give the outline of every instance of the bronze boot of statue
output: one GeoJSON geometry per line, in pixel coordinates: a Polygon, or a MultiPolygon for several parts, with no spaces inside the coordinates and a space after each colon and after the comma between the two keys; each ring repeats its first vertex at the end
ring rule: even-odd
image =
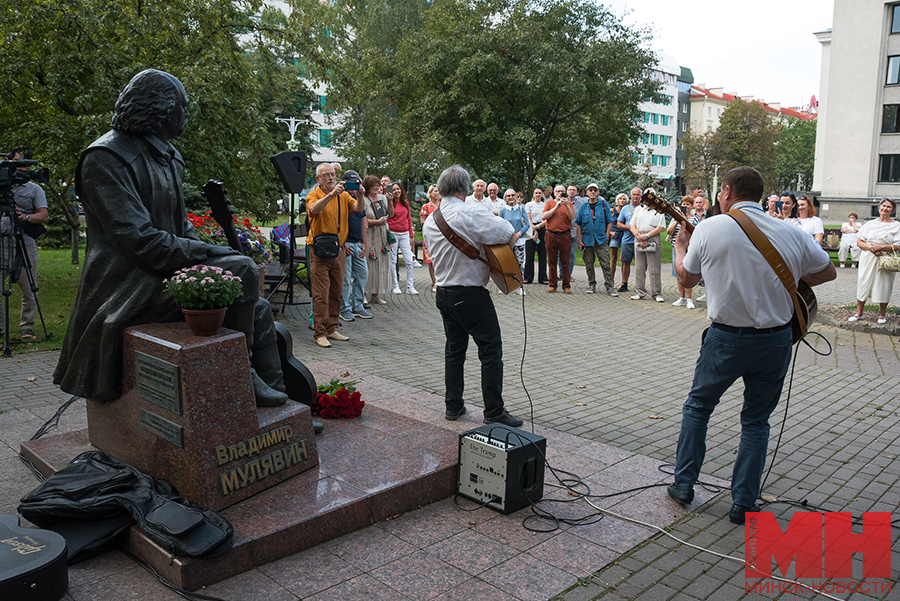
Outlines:
{"type": "Polygon", "coordinates": [[[283,405],[288,399],[285,389],[277,348],[273,318],[267,301],[261,299],[254,305],[250,304],[232,305],[226,315],[224,326],[243,332],[246,337],[250,357],[252,385],[257,406],[273,407],[283,405]]]}

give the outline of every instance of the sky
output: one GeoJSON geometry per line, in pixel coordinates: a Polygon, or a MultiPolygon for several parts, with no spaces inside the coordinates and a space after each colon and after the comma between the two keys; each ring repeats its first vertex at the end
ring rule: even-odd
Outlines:
{"type": "Polygon", "coordinates": [[[653,39],[648,46],[655,51],[673,56],[679,64],[692,70],[696,84],[704,84],[708,88],[724,87],[724,92],[771,102],[780,102],[783,107],[805,107],[813,94],[818,98],[821,62],[821,45],[812,33],[832,28],[834,0],[757,0],[752,3],[727,2],[720,0],[598,0],[620,18],[629,10],[623,21],[630,26],[647,26],[652,30],[653,39]]]}

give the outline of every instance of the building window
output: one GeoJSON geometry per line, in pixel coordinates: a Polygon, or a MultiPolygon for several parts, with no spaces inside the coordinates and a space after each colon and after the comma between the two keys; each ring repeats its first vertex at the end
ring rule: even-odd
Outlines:
{"type": "Polygon", "coordinates": [[[642,137],[642,140],[643,144],[649,144],[650,142],[650,135],[646,133],[644,133],[642,137]]]}
{"type": "Polygon", "coordinates": [[[682,112],[686,114],[688,111],[689,104],[688,103],[684,103],[682,107],[682,112]]]}
{"type": "Polygon", "coordinates": [[[682,130],[683,132],[687,132],[688,124],[687,122],[682,122],[682,130]]]}
{"type": "Polygon", "coordinates": [[[656,125],[660,124],[659,123],[659,114],[653,113],[652,116],[652,123],[656,125]]]}
{"type": "Polygon", "coordinates": [[[665,126],[669,126],[669,123],[670,117],[666,115],[662,115],[662,125],[665,126]]]}
{"type": "Polygon", "coordinates": [[[883,120],[881,133],[900,133],[900,110],[900,105],[896,104],[888,104],[883,106],[883,120]]]}
{"type": "Polygon", "coordinates": [[[897,4],[892,7],[892,19],[891,34],[900,33],[900,4],[897,4]]]}
{"type": "Polygon", "coordinates": [[[320,111],[324,114],[328,114],[327,103],[327,95],[319,95],[319,107],[320,111]]]}
{"type": "Polygon", "coordinates": [[[888,183],[900,183],[900,155],[893,154],[895,155],[880,155],[879,177],[877,181],[888,183]]]}
{"type": "Polygon", "coordinates": [[[645,123],[649,123],[650,121],[650,113],[645,111],[644,113],[643,111],[643,122],[645,123]]]}
{"type": "Polygon", "coordinates": [[[320,129],[319,132],[319,146],[325,148],[331,147],[332,142],[332,130],[328,129],[320,129]]]}
{"type": "Polygon", "coordinates": [[[658,165],[658,156],[654,154],[652,157],[651,164],[655,166],[658,165]]]}
{"type": "Polygon", "coordinates": [[[721,109],[719,108],[717,108],[716,112],[717,118],[721,116],[721,109]]]}
{"type": "Polygon", "coordinates": [[[708,111],[708,117],[711,117],[712,115],[712,107],[707,107],[708,111]]]}
{"type": "Polygon", "coordinates": [[[889,85],[895,85],[900,84],[900,56],[889,56],[888,61],[887,79],[886,84],[889,85]]]}

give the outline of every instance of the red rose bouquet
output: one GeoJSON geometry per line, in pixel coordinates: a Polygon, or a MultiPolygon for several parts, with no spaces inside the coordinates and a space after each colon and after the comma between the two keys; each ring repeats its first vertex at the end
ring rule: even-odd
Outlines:
{"type": "Polygon", "coordinates": [[[343,383],[334,378],[328,385],[321,385],[317,387],[318,392],[317,397],[311,408],[312,414],[328,419],[339,418],[355,418],[360,416],[365,403],[360,400],[361,395],[352,385],[358,382],[349,382],[343,383]]]}

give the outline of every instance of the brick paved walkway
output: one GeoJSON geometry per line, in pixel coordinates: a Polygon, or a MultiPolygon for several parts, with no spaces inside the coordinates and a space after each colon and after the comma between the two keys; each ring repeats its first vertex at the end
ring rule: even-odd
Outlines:
{"type": "MultiPolygon", "coordinates": [[[[577,268],[573,295],[547,294],[543,286],[529,285],[525,303],[528,343],[524,363],[524,383],[533,400],[534,423],[584,439],[585,446],[595,441],[665,462],[673,461],[683,402],[689,388],[702,330],[706,327],[704,304],[694,311],[669,306],[676,297],[674,281],[663,266],[665,304],[585,294],[586,280],[583,269],[577,268]]],[[[821,358],[804,347],[799,352],[784,437],[764,492],[780,498],[805,500],[833,511],[888,511],[900,515],[899,406],[900,396],[900,350],[897,337],[858,332],[817,324],[814,328],[833,344],[833,355],[821,358]]],[[[341,331],[352,338],[329,349],[317,348],[306,325],[306,306],[291,307],[281,319],[294,331],[295,354],[305,362],[332,361],[429,393],[443,393],[443,332],[425,269],[414,270],[420,296],[394,296],[373,309],[375,319],[343,324],[341,331]]],[[[557,597],[567,601],[593,599],[737,599],[745,597],[742,566],[656,536],[619,556],[604,570],[557,597]]],[[[54,352],[0,360],[0,381],[5,392],[0,400],[0,468],[5,477],[0,485],[0,511],[14,514],[16,498],[34,485],[14,456],[20,441],[29,438],[66,397],[50,384],[54,352]]],[[[741,557],[744,530],[728,523],[729,495],[718,495],[682,518],[669,530],[690,542],[741,557]]],[[[527,419],[531,409],[519,376],[524,334],[521,296],[494,296],[505,340],[504,396],[510,411],[527,419]]],[[[742,389],[735,387],[726,394],[710,425],[704,474],[729,480],[739,435],[738,412],[742,389]]],[[[92,581],[93,599],[107,599],[104,587],[115,581],[133,582],[134,591],[160,591],[158,598],[169,598],[145,573],[117,554],[108,554],[85,569],[73,571],[73,585],[92,581]]],[[[209,591],[231,598],[254,598],[250,591],[274,590],[263,567],[209,591]]],[[[855,290],[855,270],[839,270],[837,280],[816,289],[820,303],[852,304],[855,290]]],[[[475,351],[470,349],[466,372],[467,401],[472,409],[480,405],[478,364],[475,351]]],[[[485,582],[484,586],[457,591],[440,598],[513,599],[485,582]]],[[[367,585],[382,587],[385,580],[363,580],[343,590],[344,599],[368,598],[367,585]]],[[[84,427],[84,409],[72,410],[60,422],[63,429],[84,427]]],[[[900,578],[900,530],[893,530],[893,584],[900,578]]],[[[810,598],[809,594],[748,594],[747,598],[810,598]]],[[[767,506],[785,521],[796,510],[785,504],[767,506]]],[[[773,417],[773,441],[782,422],[784,402],[773,417]]],[[[297,599],[287,587],[267,598],[297,599]]],[[[552,571],[536,552],[532,569],[552,571]]],[[[851,599],[884,598],[857,594],[851,599]]],[[[900,304],[900,293],[895,292],[892,304],[900,304]]]]}

